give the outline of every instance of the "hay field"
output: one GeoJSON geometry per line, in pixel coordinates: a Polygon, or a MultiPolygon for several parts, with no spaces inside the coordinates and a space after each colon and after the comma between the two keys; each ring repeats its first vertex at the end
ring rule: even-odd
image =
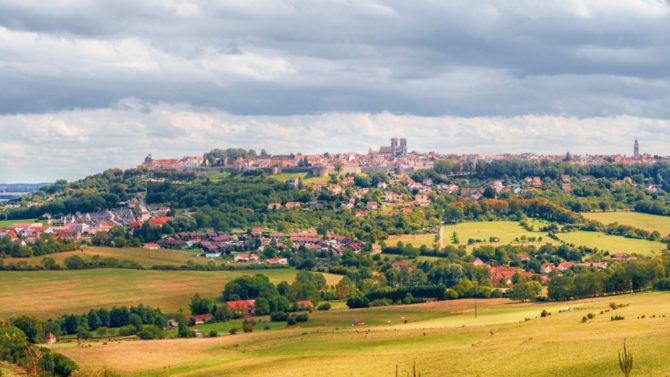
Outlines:
{"type": "Polygon", "coordinates": [[[583,213],[582,215],[587,218],[598,221],[604,224],[618,223],[623,225],[627,225],[650,231],[657,231],[665,236],[670,234],[670,217],[654,215],[636,212],[598,212],[594,213],[583,213]]]}
{"type": "Polygon", "coordinates": [[[534,244],[557,243],[546,235],[548,234],[538,231],[530,232],[524,229],[518,222],[512,221],[491,221],[489,222],[465,222],[453,225],[447,225],[442,227],[441,231],[443,243],[446,245],[467,245],[469,239],[479,239],[483,241],[474,245],[505,245],[515,243],[515,239],[523,236],[537,238],[542,237],[542,241],[536,241],[534,244]],[[453,232],[457,233],[459,244],[453,244],[453,232]],[[489,242],[490,237],[495,237],[499,238],[499,242],[489,242]]]}
{"type": "MultiPolygon", "coordinates": [[[[100,247],[87,247],[78,251],[65,252],[27,258],[3,258],[4,264],[16,264],[22,262],[29,265],[42,266],[42,260],[46,257],[54,259],[59,265],[63,266],[66,258],[75,255],[82,257],[85,261],[89,261],[96,256],[102,259],[107,258],[113,258],[119,260],[127,260],[135,262],[146,268],[150,268],[155,265],[163,265],[178,266],[185,265],[189,263],[200,264],[206,264],[213,261],[208,259],[200,257],[193,253],[188,251],[164,249],[150,251],[142,248],[122,248],[100,247]]],[[[220,264],[221,260],[215,260],[216,264],[220,264]]]]}
{"type": "MultiPolygon", "coordinates": [[[[96,269],[92,270],[42,271],[4,271],[0,273],[0,318],[29,313],[42,318],[52,317],[65,313],[77,313],[86,311],[91,308],[143,304],[159,307],[165,311],[172,311],[182,308],[187,309],[193,294],[197,292],[206,297],[214,297],[219,295],[227,281],[243,275],[262,273],[266,275],[275,283],[282,281],[293,281],[296,271],[292,269],[284,269],[249,271],[165,271],[110,269],[96,269]]],[[[339,281],[341,276],[326,274],[327,281],[333,284],[339,281]]]]}
{"type": "Polygon", "coordinates": [[[431,249],[436,242],[436,234],[405,234],[401,235],[396,235],[390,236],[385,242],[387,246],[396,246],[400,241],[406,246],[411,244],[413,246],[418,248],[424,245],[431,249]]]}
{"type": "Polygon", "coordinates": [[[82,348],[74,344],[60,344],[53,347],[86,367],[113,366],[127,376],[218,377],[223,376],[394,376],[396,364],[402,372],[409,370],[414,361],[423,376],[517,376],[521,377],[576,376],[606,377],[619,375],[617,353],[626,337],[635,358],[634,376],[665,375],[670,373],[666,350],[670,347],[670,293],[655,292],[563,303],[510,303],[505,300],[478,300],[478,317],[473,316],[474,299],[406,306],[352,310],[340,309],[325,313],[313,312],[314,324],[298,328],[274,331],[265,331],[215,338],[148,341],[128,341],[107,344],[97,343],[82,348]],[[363,327],[340,326],[339,317],[344,321],[356,318],[371,322],[363,327]],[[615,311],[605,312],[612,301],[630,305],[615,311]],[[583,324],[580,320],[588,313],[595,313],[595,318],[583,324]],[[544,308],[553,314],[543,319],[538,315],[544,308]],[[624,320],[610,321],[612,314],[622,315],[624,320]],[[571,311],[559,313],[559,308],[571,311]]]}
{"type": "Polygon", "coordinates": [[[577,231],[575,232],[562,233],[556,234],[559,238],[569,244],[573,244],[576,246],[584,246],[592,248],[597,248],[601,250],[606,250],[612,253],[616,253],[620,252],[627,253],[636,253],[641,255],[652,256],[660,255],[662,251],[667,249],[667,245],[661,242],[627,238],[619,236],[610,235],[598,232],[577,231]]]}

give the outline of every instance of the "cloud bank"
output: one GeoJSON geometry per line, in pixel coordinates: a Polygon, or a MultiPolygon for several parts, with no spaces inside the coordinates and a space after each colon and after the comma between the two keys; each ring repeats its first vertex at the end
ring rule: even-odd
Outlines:
{"type": "Polygon", "coordinates": [[[235,0],[217,1],[175,0],[111,1],[89,0],[6,0],[0,2],[0,147],[0,181],[55,179],[55,174],[73,178],[96,170],[82,167],[80,161],[93,161],[95,168],[130,164],[122,155],[137,157],[164,147],[171,140],[175,154],[201,152],[209,147],[236,145],[282,150],[289,147],[311,152],[334,146],[361,150],[393,133],[413,136],[417,147],[449,151],[477,151],[566,150],[602,152],[621,151],[636,136],[649,136],[649,148],[666,155],[664,128],[670,118],[670,6],[666,0],[487,0],[483,1],[323,0],[235,0]],[[53,156],[31,167],[11,155],[20,156],[53,156]]]}
{"type": "Polygon", "coordinates": [[[316,115],[267,116],[236,115],[221,111],[196,109],[188,105],[142,103],[135,99],[128,99],[112,108],[64,111],[47,114],[0,115],[0,133],[12,137],[0,139],[0,181],[54,180],[60,178],[73,179],[112,167],[127,168],[137,166],[149,152],[159,158],[180,157],[186,155],[199,155],[215,147],[240,146],[277,153],[301,152],[312,153],[354,151],[366,152],[370,146],[386,144],[391,137],[408,137],[410,150],[433,150],[444,153],[519,153],[528,151],[540,153],[632,153],[631,134],[639,137],[644,153],[663,154],[670,143],[670,120],[622,116],[585,118],[541,115],[526,115],[510,117],[472,117],[401,115],[390,113],[327,113],[316,115]]]}

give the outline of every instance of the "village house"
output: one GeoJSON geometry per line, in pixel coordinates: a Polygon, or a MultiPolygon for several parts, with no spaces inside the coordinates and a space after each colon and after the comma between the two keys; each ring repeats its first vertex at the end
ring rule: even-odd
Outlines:
{"type": "Polygon", "coordinates": [[[246,253],[242,253],[234,256],[234,261],[237,262],[256,262],[259,260],[259,256],[255,254],[246,253]]]}
{"type": "Polygon", "coordinates": [[[287,209],[291,209],[298,208],[302,205],[301,204],[300,202],[296,202],[292,201],[293,202],[288,202],[285,204],[285,208],[287,209]]]}
{"type": "Polygon", "coordinates": [[[541,265],[541,270],[540,268],[541,273],[545,274],[549,274],[556,269],[556,266],[552,263],[545,263],[541,265]]]}
{"type": "Polygon", "coordinates": [[[201,325],[212,321],[214,318],[212,314],[203,314],[199,315],[194,315],[190,317],[190,320],[193,321],[194,325],[201,325]]]}
{"type": "Polygon", "coordinates": [[[56,344],[57,342],[57,336],[54,334],[50,332],[48,332],[45,337],[45,344],[56,344]]]}
{"type": "Polygon", "coordinates": [[[288,265],[288,259],[286,258],[268,258],[267,261],[267,263],[272,264],[284,265],[288,265]]]}
{"type": "Polygon", "coordinates": [[[144,249],[149,250],[158,250],[160,249],[160,245],[157,243],[148,243],[144,244],[144,249]]]}
{"type": "Polygon", "coordinates": [[[303,301],[298,301],[295,303],[298,310],[312,310],[314,309],[314,305],[311,300],[301,300],[303,301]]]}
{"type": "Polygon", "coordinates": [[[232,311],[244,316],[250,317],[255,314],[255,300],[237,300],[233,301],[227,301],[226,304],[232,311]]]}

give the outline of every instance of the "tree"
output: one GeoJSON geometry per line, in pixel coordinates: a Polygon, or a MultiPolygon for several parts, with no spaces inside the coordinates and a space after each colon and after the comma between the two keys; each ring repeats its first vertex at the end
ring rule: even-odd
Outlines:
{"type": "Polygon", "coordinates": [[[40,343],[44,340],[44,327],[41,321],[34,317],[28,316],[21,316],[11,320],[11,324],[16,327],[23,331],[28,341],[33,344],[40,343]]]}
{"type": "Polygon", "coordinates": [[[209,299],[203,298],[197,293],[192,297],[190,307],[191,313],[194,315],[208,314],[212,312],[214,305],[213,301],[209,299]]]}
{"type": "Polygon", "coordinates": [[[513,286],[510,292],[510,297],[516,300],[519,300],[523,302],[535,299],[540,293],[542,288],[539,282],[533,281],[519,283],[513,286]]]}
{"type": "Polygon", "coordinates": [[[223,297],[225,301],[244,299],[255,299],[260,296],[271,297],[277,294],[277,288],[270,282],[268,277],[264,275],[259,274],[252,276],[241,276],[227,283],[223,292],[223,297]]]}

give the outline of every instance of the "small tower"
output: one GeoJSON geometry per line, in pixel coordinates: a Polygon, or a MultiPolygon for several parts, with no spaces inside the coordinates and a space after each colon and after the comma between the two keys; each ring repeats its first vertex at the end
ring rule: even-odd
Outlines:
{"type": "Polygon", "coordinates": [[[639,159],[640,158],[639,145],[637,138],[636,137],[634,144],[634,157],[635,159],[639,159]]]}

